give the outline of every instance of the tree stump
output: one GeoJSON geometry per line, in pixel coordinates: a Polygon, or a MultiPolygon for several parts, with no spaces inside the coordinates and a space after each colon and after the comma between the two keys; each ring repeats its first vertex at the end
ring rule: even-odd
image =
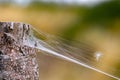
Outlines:
{"type": "Polygon", "coordinates": [[[38,66],[36,58],[36,52],[34,48],[26,45],[24,45],[26,41],[24,40],[27,40],[30,35],[30,26],[27,24],[20,23],[8,22],[0,22],[0,80],[39,80],[39,76],[38,71],[39,73],[38,66]]]}

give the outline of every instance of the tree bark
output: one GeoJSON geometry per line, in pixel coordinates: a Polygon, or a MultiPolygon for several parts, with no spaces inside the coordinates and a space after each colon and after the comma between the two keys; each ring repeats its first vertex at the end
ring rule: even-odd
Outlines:
{"type": "Polygon", "coordinates": [[[39,76],[38,71],[39,73],[38,66],[36,58],[36,53],[35,49],[26,45],[24,45],[28,36],[30,36],[30,26],[26,24],[21,23],[5,22],[0,22],[0,80],[39,80],[39,76]]]}

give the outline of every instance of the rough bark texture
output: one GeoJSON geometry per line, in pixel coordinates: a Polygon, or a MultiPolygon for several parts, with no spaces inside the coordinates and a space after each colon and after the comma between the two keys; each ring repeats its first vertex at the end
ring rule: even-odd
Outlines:
{"type": "Polygon", "coordinates": [[[39,75],[38,72],[39,72],[38,69],[38,65],[36,61],[36,58],[35,49],[30,47],[26,45],[24,45],[28,37],[30,32],[30,28],[29,25],[21,23],[5,22],[0,22],[0,80],[39,80],[38,75],[39,75]]]}

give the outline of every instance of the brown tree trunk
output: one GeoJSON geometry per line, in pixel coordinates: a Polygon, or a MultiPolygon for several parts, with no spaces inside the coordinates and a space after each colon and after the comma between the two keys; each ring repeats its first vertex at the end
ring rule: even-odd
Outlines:
{"type": "Polygon", "coordinates": [[[21,23],[5,22],[0,22],[0,80],[39,80],[38,75],[39,75],[38,72],[39,72],[38,69],[38,65],[36,59],[35,49],[26,45],[23,44],[25,44],[25,40],[27,40],[27,37],[31,35],[28,34],[30,33],[30,29],[29,25],[21,23]]]}

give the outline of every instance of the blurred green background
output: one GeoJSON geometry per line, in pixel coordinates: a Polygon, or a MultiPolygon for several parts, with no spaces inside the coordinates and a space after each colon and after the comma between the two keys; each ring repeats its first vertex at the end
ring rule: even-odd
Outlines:
{"type": "MultiPolygon", "coordinates": [[[[72,41],[77,41],[82,42],[91,46],[95,47],[96,51],[100,51],[105,57],[99,62],[103,64],[100,67],[104,70],[116,76],[120,77],[120,47],[120,1],[118,0],[105,0],[107,1],[101,0],[0,0],[0,21],[5,21],[22,22],[30,24],[36,28],[39,31],[46,32],[44,33],[56,35],[68,40],[68,42],[64,42],[62,43],[73,44],[69,42],[72,41]]],[[[72,63],[53,57],[48,55],[40,54],[38,56],[40,68],[40,80],[115,80],[111,78],[103,75],[91,70],[82,67],[72,63]]],[[[100,63],[95,63],[98,64],[100,63]]]]}

